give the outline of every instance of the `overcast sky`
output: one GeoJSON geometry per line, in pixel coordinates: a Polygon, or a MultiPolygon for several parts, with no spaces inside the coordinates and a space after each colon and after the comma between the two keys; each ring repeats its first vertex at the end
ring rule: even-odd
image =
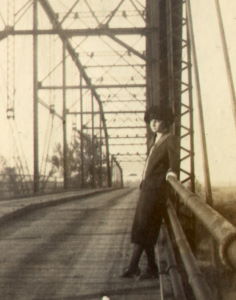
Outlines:
{"type": "MultiPolygon", "coordinates": [[[[206,132],[211,176],[213,184],[235,184],[236,179],[236,133],[233,120],[231,102],[228,84],[226,77],[224,61],[216,14],[215,4],[215,0],[191,0],[198,59],[202,92],[206,132]]],[[[236,59],[236,0],[220,0],[225,28],[234,78],[235,83],[236,59]]],[[[0,120],[1,128],[4,128],[1,140],[1,150],[0,154],[4,155],[9,152],[11,148],[9,138],[10,132],[7,133],[5,112],[6,106],[4,99],[5,95],[3,91],[6,84],[4,81],[4,72],[7,70],[2,67],[0,76],[1,86],[1,113],[0,120]]],[[[196,175],[199,180],[203,180],[202,168],[201,149],[199,135],[199,131],[196,98],[195,101],[195,131],[196,175]]],[[[24,124],[28,122],[27,115],[29,116],[32,112],[31,107],[24,104],[24,98],[32,92],[24,88],[18,96],[18,113],[22,116],[18,123],[24,124]],[[25,115],[21,112],[24,111],[25,115]]],[[[29,64],[22,64],[27,57],[25,57],[25,50],[28,46],[26,41],[22,41],[20,46],[17,49],[22,57],[21,63],[15,65],[17,70],[22,70],[22,73],[32,74],[32,70],[29,64]]],[[[32,138],[29,132],[20,129],[21,135],[27,149],[32,149],[32,138]]],[[[0,51],[4,54],[4,42],[0,42],[0,51]]],[[[15,3],[24,3],[27,1],[19,0],[15,3]]],[[[137,169],[137,173],[141,172],[141,168],[137,169]]],[[[43,51],[40,55],[44,56],[43,51]]]]}
{"type": "MultiPolygon", "coordinates": [[[[199,65],[200,75],[206,131],[209,159],[210,171],[213,184],[223,183],[224,184],[235,184],[236,180],[236,133],[233,119],[231,101],[226,74],[218,23],[216,16],[215,1],[211,0],[206,1],[202,0],[191,0],[192,7],[194,27],[199,65]]],[[[236,59],[236,1],[231,0],[220,1],[231,62],[232,70],[235,83],[236,59]]],[[[195,148],[196,154],[196,174],[202,179],[201,171],[202,165],[199,160],[201,151],[199,139],[199,128],[195,124],[196,138],[195,148]]],[[[195,103],[195,123],[198,124],[197,108],[195,103]]]]}

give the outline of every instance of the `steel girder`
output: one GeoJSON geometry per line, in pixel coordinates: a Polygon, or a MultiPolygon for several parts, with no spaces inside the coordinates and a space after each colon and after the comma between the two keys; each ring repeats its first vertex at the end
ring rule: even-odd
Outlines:
{"type": "Polygon", "coordinates": [[[96,90],[93,86],[90,79],[87,74],[83,66],[80,61],[76,52],[72,45],[67,36],[64,32],[59,22],[53,9],[50,4],[47,0],[38,0],[41,5],[46,13],[53,27],[53,28],[57,30],[59,36],[64,43],[66,49],[70,55],[79,71],[82,77],[90,88],[91,91],[93,95],[97,101],[100,109],[101,117],[103,124],[104,133],[105,135],[107,159],[108,184],[108,186],[111,186],[110,159],[109,161],[109,148],[108,135],[106,126],[106,122],[103,109],[102,103],[99,95],[96,90]]]}

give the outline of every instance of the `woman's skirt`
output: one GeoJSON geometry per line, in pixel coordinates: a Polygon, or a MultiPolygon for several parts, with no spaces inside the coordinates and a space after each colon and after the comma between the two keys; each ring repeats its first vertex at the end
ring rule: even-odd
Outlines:
{"type": "Polygon", "coordinates": [[[162,221],[163,217],[166,212],[166,184],[157,189],[147,190],[143,190],[141,189],[139,198],[136,209],[132,227],[131,236],[131,242],[134,243],[140,244],[144,247],[152,246],[156,244],[162,221]]]}

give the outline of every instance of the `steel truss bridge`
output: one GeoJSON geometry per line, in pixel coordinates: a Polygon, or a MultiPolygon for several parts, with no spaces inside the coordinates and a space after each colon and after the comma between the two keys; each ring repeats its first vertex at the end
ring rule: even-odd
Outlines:
{"type": "MultiPolygon", "coordinates": [[[[5,51],[6,55],[3,65],[5,72],[3,97],[6,101],[6,112],[7,120],[13,140],[11,147],[13,165],[8,166],[5,159],[1,158],[5,173],[1,174],[2,182],[9,182],[8,189],[3,196],[36,195],[59,187],[65,191],[76,188],[102,188],[123,187],[124,173],[136,176],[143,166],[150,134],[144,123],[143,116],[146,108],[156,104],[164,110],[170,108],[176,117],[172,130],[180,138],[179,151],[180,168],[179,181],[171,177],[168,181],[178,196],[169,207],[169,216],[172,227],[172,233],[175,238],[181,236],[173,228],[178,227],[175,208],[192,249],[196,246],[196,225],[200,220],[219,244],[221,260],[227,265],[235,269],[235,246],[236,228],[212,208],[213,200],[206,141],[198,63],[190,0],[121,0],[117,1],[93,0],[46,0],[14,1],[5,1],[0,11],[1,15],[0,45],[5,51]],[[193,98],[193,76],[196,89],[203,162],[204,183],[204,204],[195,191],[193,98]],[[19,134],[18,124],[29,127],[30,136],[23,152],[19,134]]],[[[234,116],[236,111],[236,101],[231,69],[219,2],[215,0],[221,35],[234,116]]],[[[192,286],[196,299],[209,299],[209,291],[202,280],[194,279],[192,286]]],[[[185,245],[179,244],[180,252],[189,277],[197,272],[191,258],[181,252],[186,250],[185,245]]]]}
{"type": "MultiPolygon", "coordinates": [[[[61,130],[63,154],[63,176],[64,188],[70,187],[69,144],[76,134],[80,136],[80,153],[81,187],[86,183],[84,153],[84,135],[89,134],[92,144],[96,141],[100,148],[100,172],[92,168],[92,186],[98,181],[95,177],[104,172],[101,168],[106,168],[106,179],[109,187],[112,183],[111,157],[120,170],[133,168],[134,173],[140,172],[140,168],[146,156],[145,138],[148,134],[142,118],[146,107],[154,104],[172,108],[176,116],[175,130],[185,141],[181,150],[183,154],[181,159],[191,161],[183,170],[183,181],[190,181],[194,186],[192,105],[190,48],[187,29],[185,4],[180,1],[169,3],[162,0],[159,4],[152,1],[117,1],[102,8],[94,1],[71,1],[64,5],[60,2],[40,1],[29,2],[19,4],[6,4],[6,24],[0,35],[2,43],[6,43],[7,53],[7,117],[14,120],[16,102],[14,93],[16,82],[13,75],[17,57],[16,52],[18,41],[23,39],[31,49],[29,53],[32,67],[33,81],[30,87],[33,100],[33,163],[33,191],[38,192],[41,187],[40,181],[48,175],[47,159],[52,147],[52,142],[43,140],[42,132],[49,132],[50,128],[43,128],[47,113],[56,122],[61,122],[61,130]]],[[[18,170],[22,174],[27,174],[27,168],[21,160],[18,170]]],[[[92,152],[91,157],[96,156],[92,152]]],[[[25,83],[21,83],[22,88],[25,83]]]]}

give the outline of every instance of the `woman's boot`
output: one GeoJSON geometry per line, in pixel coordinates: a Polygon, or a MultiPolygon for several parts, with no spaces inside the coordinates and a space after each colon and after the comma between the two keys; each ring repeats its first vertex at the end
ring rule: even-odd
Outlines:
{"type": "Polygon", "coordinates": [[[138,244],[134,244],[133,252],[132,255],[129,266],[124,272],[121,276],[123,278],[131,278],[140,274],[140,270],[138,264],[143,251],[143,247],[142,246],[138,244]]]}
{"type": "Polygon", "coordinates": [[[140,279],[145,279],[158,278],[159,275],[157,274],[159,273],[157,263],[156,265],[155,252],[154,246],[150,246],[150,247],[145,248],[145,250],[147,257],[148,265],[146,270],[142,275],[141,273],[140,279]]]}

